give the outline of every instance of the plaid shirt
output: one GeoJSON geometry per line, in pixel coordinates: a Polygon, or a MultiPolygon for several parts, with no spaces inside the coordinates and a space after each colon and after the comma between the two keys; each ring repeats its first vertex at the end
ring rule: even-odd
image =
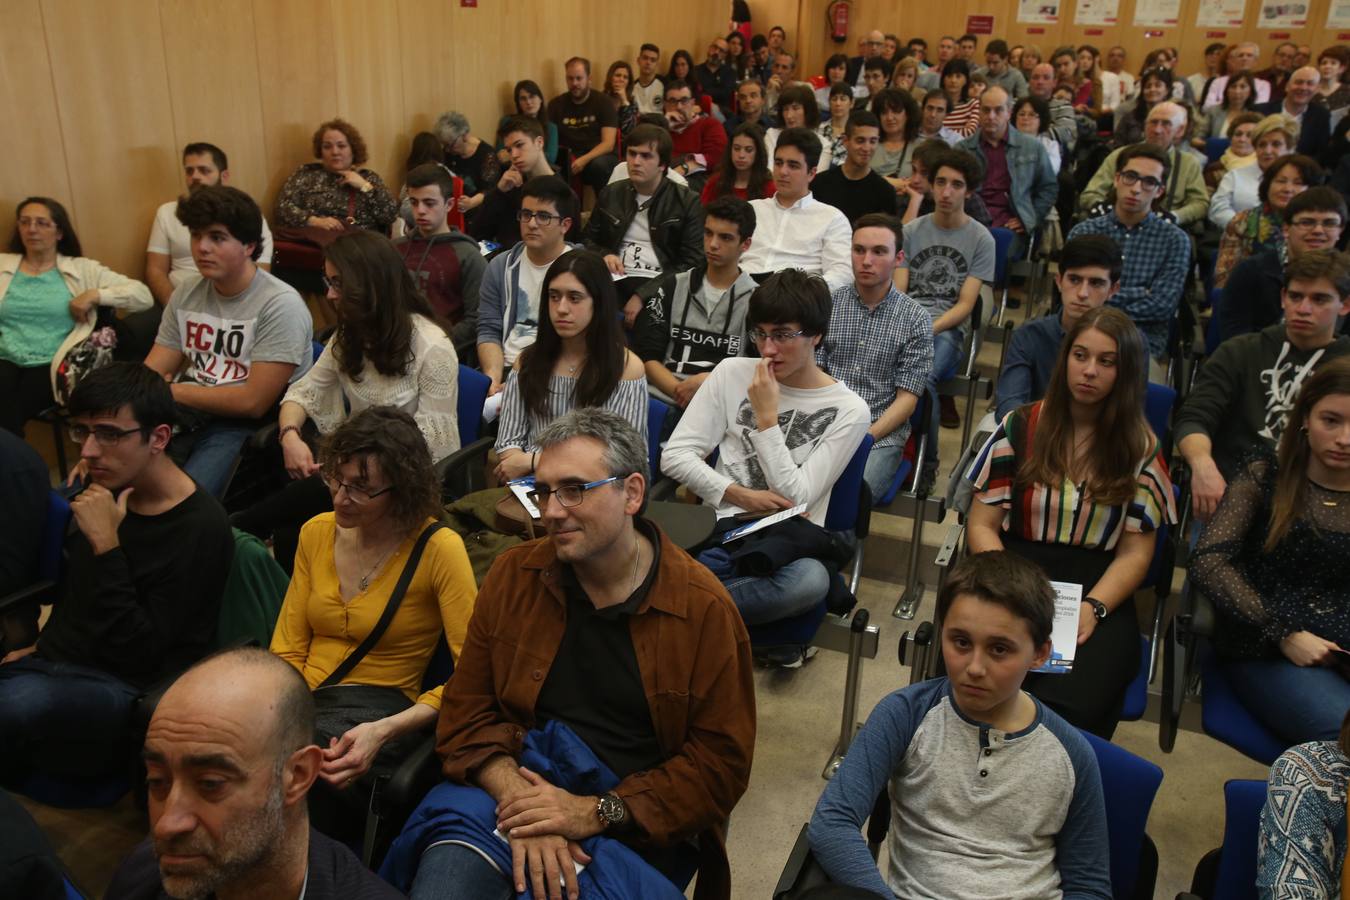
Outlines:
{"type": "MultiPolygon", "coordinates": [[[[826,337],[817,349],[816,360],[818,365],[857,394],[867,403],[872,421],[876,421],[895,399],[897,390],[902,389],[917,396],[923,396],[933,360],[933,334],[931,317],[918,303],[892,286],[884,299],[871,311],[864,306],[854,284],[850,283],[833,291],[831,319],[826,337]]],[[[911,428],[906,419],[896,430],[875,442],[877,447],[904,444],[911,428]]]]}
{"type": "Polygon", "coordinates": [[[1119,291],[1107,302],[1130,316],[1147,337],[1151,356],[1158,360],[1166,356],[1168,335],[1179,306],[1191,257],[1190,239],[1180,228],[1151,212],[1139,225],[1129,229],[1117,218],[1114,209],[1105,214],[1079,223],[1069,234],[1069,239],[1081,235],[1104,235],[1115,241],[1123,253],[1123,267],[1119,291]]]}

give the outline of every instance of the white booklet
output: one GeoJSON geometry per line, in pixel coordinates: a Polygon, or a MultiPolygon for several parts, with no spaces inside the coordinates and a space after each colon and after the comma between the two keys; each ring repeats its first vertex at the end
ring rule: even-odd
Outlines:
{"type": "Polygon", "coordinates": [[[1082,584],[1050,581],[1055,594],[1055,613],[1051,635],[1052,647],[1051,655],[1046,664],[1032,671],[1059,674],[1065,674],[1071,671],[1077,647],[1077,636],[1083,592],[1082,584]]]}
{"type": "Polygon", "coordinates": [[[805,512],[808,504],[801,504],[791,508],[763,517],[725,533],[722,539],[722,543],[728,543],[733,540],[741,538],[768,526],[785,520],[805,512]]]}
{"type": "Polygon", "coordinates": [[[541,516],[540,511],[527,494],[535,488],[535,480],[532,474],[506,483],[508,487],[532,518],[538,520],[541,516]]]}

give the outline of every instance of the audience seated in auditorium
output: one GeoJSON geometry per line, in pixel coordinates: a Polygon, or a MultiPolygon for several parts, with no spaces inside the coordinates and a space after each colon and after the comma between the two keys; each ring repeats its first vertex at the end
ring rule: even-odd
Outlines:
{"type": "Polygon", "coordinates": [[[571,154],[570,175],[580,178],[582,183],[598,192],[607,183],[611,171],[618,161],[615,151],[618,128],[617,110],[607,97],[591,88],[591,65],[589,59],[573,57],[565,63],[567,91],[548,102],[547,117],[558,126],[560,148],[571,154]]]}
{"type": "MultiPolygon", "coordinates": [[[[1123,147],[1145,140],[1147,117],[1158,104],[1172,101],[1174,79],[1172,71],[1164,67],[1158,67],[1145,71],[1140,77],[1140,90],[1138,96],[1126,101],[1115,108],[1113,119],[1114,123],[1112,142],[1115,147],[1123,147]]],[[[1197,123],[1197,136],[1208,136],[1208,118],[1201,123],[1197,123]]],[[[1248,85],[1249,75],[1246,80],[1237,80],[1236,86],[1248,85]]]]}
{"type": "Polygon", "coordinates": [[[875,440],[863,475],[874,498],[879,498],[890,489],[909,435],[911,417],[927,385],[933,358],[932,320],[924,308],[894,286],[894,275],[903,255],[903,226],[893,215],[871,213],[855,220],[851,247],[853,282],[833,291],[830,325],[815,354],[820,369],[843,383],[867,403],[871,419],[869,430],[875,440]]]}
{"type": "MultiPolygon", "coordinates": [[[[719,108],[724,116],[729,113],[732,105],[732,97],[736,89],[736,73],[734,68],[726,63],[727,43],[724,38],[718,37],[709,43],[705,61],[694,68],[692,78],[697,81],[701,89],[701,93],[710,97],[714,105],[719,108]]],[[[669,83],[664,88],[669,93],[669,83]]]]}
{"type": "MultiPolygon", "coordinates": [[[[1203,109],[1222,105],[1229,78],[1239,72],[1248,72],[1253,71],[1260,52],[1259,44],[1249,41],[1236,44],[1229,48],[1226,57],[1224,67],[1225,74],[1218,75],[1209,81],[1207,91],[1200,104],[1203,109]]],[[[1264,78],[1254,74],[1255,97],[1257,104],[1266,103],[1271,99],[1271,84],[1264,78]]]]}
{"type": "Polygon", "coordinates": [[[1236,118],[1246,113],[1256,111],[1254,77],[1249,73],[1244,72],[1231,76],[1225,89],[1223,105],[1210,108],[1201,112],[1195,125],[1194,145],[1199,148],[1204,149],[1206,139],[1231,137],[1236,118]]]}
{"type": "Polygon", "coordinates": [[[1008,96],[1015,100],[1025,97],[1028,92],[1028,84],[1022,72],[1010,64],[1008,44],[1000,39],[995,39],[986,46],[985,53],[986,66],[984,72],[989,85],[1001,87],[1008,96]]]}
{"type": "Polygon", "coordinates": [[[880,131],[878,143],[870,161],[872,170],[885,179],[896,195],[903,192],[911,175],[913,154],[920,142],[919,133],[922,117],[918,104],[908,93],[894,89],[887,89],[874,96],[870,105],[870,111],[877,119],[880,131]]]}
{"type": "Polygon", "coordinates": [[[1059,293],[1060,309],[1022,324],[1013,330],[996,386],[995,417],[1000,422],[1015,409],[1043,398],[1050,384],[1063,339],[1083,315],[1104,305],[1119,291],[1123,266],[1121,251],[1115,241],[1103,235],[1084,234],[1071,237],[1062,248],[1054,280],[1059,293]]]}
{"type": "Polygon", "coordinates": [[[296,229],[308,227],[337,232],[355,227],[387,233],[397,213],[397,203],[378,174],[365,166],[368,156],[366,144],[359,131],[345,120],[338,118],[322,123],[312,136],[312,152],[319,162],[304,164],[289,176],[276,199],[275,219],[279,226],[296,229]]]}
{"type": "Polygon", "coordinates": [[[1284,321],[1257,332],[1225,340],[1208,358],[1175,421],[1174,429],[1179,449],[1189,467],[1192,509],[1198,522],[1207,521],[1224,495],[1227,483],[1239,475],[1241,460],[1254,451],[1275,446],[1284,431],[1286,417],[1303,382],[1321,365],[1350,353],[1350,338],[1336,336],[1338,317],[1350,312],[1350,276],[1346,259],[1335,251],[1309,251],[1285,265],[1281,305],[1284,321]],[[1314,289],[1328,284],[1336,290],[1329,293],[1314,289]]]}
{"type": "MultiPolygon", "coordinates": [[[[935,212],[918,217],[904,226],[904,257],[896,278],[896,287],[916,300],[931,316],[933,329],[933,360],[927,381],[934,386],[958,373],[968,323],[983,285],[994,280],[997,250],[989,230],[966,213],[966,198],[980,187],[981,168],[977,159],[965,150],[945,149],[931,157],[931,188],[935,212]]],[[[957,427],[960,421],[952,397],[940,397],[943,427],[957,427]]]]}
{"type": "Polygon", "coordinates": [[[1298,45],[1287,41],[1276,46],[1273,51],[1271,65],[1256,74],[1270,83],[1270,102],[1281,101],[1293,87],[1292,81],[1298,74],[1295,70],[1301,65],[1307,65],[1306,58],[1303,63],[1298,62],[1298,45]]]}
{"type": "Polygon", "coordinates": [[[1211,199],[1208,216],[1209,221],[1219,228],[1226,228],[1237,214],[1259,206],[1263,202],[1258,190],[1264,174],[1276,160],[1293,153],[1293,147],[1298,140],[1299,128],[1297,121],[1280,113],[1262,118],[1250,131],[1250,138],[1254,152],[1247,165],[1238,166],[1225,175],[1211,199]]]}
{"type": "MultiPolygon", "coordinates": [[[[59,597],[35,643],[9,652],[0,662],[0,769],[8,780],[35,771],[67,775],[124,774],[133,750],[132,707],[143,690],[206,655],[213,647],[224,585],[233,557],[233,540],[222,506],[174,464],[167,454],[176,414],[169,388],[159,375],[137,363],[116,362],[90,372],[75,388],[68,403],[70,437],[77,442],[88,472],[88,484],[71,502],[73,525],[63,544],[67,559],[59,597]]],[[[38,609],[30,606],[29,634],[37,633],[38,609]]]]}
{"type": "Polygon", "coordinates": [[[726,118],[725,127],[726,133],[733,136],[742,124],[754,124],[765,130],[774,126],[774,122],[766,107],[763,85],[759,81],[749,78],[740,82],[736,90],[736,101],[737,111],[726,118]]]}
{"type": "Polygon", "coordinates": [[[1235,267],[1218,302],[1219,337],[1221,341],[1236,335],[1259,331],[1282,320],[1281,299],[1285,264],[1311,250],[1333,250],[1339,245],[1347,219],[1346,201],[1337,191],[1325,186],[1311,187],[1292,199],[1286,207],[1282,229],[1284,240],[1283,249],[1269,249],[1248,257],[1235,267]]]}
{"type": "MultiPolygon", "coordinates": [[[[824,109],[828,108],[830,97],[835,85],[842,85],[851,101],[853,97],[853,85],[845,80],[848,66],[848,55],[840,53],[836,53],[828,57],[823,68],[823,76],[818,80],[824,80],[824,85],[816,87],[814,92],[818,107],[824,109]]],[[[813,83],[819,79],[813,79],[813,83]]]]}
{"type": "Polygon", "coordinates": [[[1191,257],[1190,239],[1182,230],[1152,210],[1169,181],[1169,156],[1150,144],[1142,143],[1121,149],[1112,163],[1118,168],[1114,179],[1112,207],[1104,214],[1082,221],[1070,231],[1070,238],[1082,235],[1103,235],[1115,242],[1122,252],[1124,261],[1119,288],[1109,302],[1124,311],[1146,335],[1153,380],[1161,383],[1168,346],[1169,333],[1181,301],[1191,257]]]}
{"type": "MultiPolygon", "coordinates": [[[[805,504],[807,520],[820,528],[825,521],[831,489],[857,449],[871,421],[867,404],[843,383],[831,377],[816,364],[815,351],[827,333],[831,315],[830,291],[822,279],[793,268],[773,274],[751,297],[748,322],[761,358],[727,359],[717,365],[685,411],[663,451],[660,469],[716,509],[720,532],[741,523],[735,516],[745,512],[767,514],[805,504]],[[705,461],[714,450],[720,451],[714,467],[705,461]]],[[[719,544],[699,557],[722,579],[747,624],[762,624],[800,615],[820,605],[831,589],[832,575],[821,560],[811,555],[792,560],[769,575],[742,575],[719,544]]],[[[801,665],[800,648],[781,665],[801,665]]]]}
{"type": "Polygon", "coordinates": [[[409,172],[406,177],[409,202],[414,216],[415,230],[395,241],[395,246],[417,287],[426,298],[435,314],[451,326],[451,336],[457,349],[467,355],[472,353],[477,329],[479,291],[486,265],[475,240],[456,229],[448,222],[453,196],[453,177],[441,166],[426,164],[409,172]]]}
{"type": "Polygon", "coordinates": [[[650,390],[681,409],[686,408],[715,365],[727,358],[746,356],[749,346],[746,319],[751,294],[757,289],[754,280],[739,267],[741,256],[750,245],[756,226],[755,214],[747,201],[727,195],[707,205],[703,225],[703,247],[706,264],[678,273],[672,272],[647,282],[637,292],[643,304],[634,328],[633,348],[643,363],[650,390]]]}
{"type": "MultiPolygon", "coordinates": [[[[610,273],[617,278],[615,289],[625,298],[624,319],[630,329],[642,304],[636,297],[637,288],[650,279],[671,272],[684,271],[702,262],[701,235],[702,210],[696,193],[665,178],[671,159],[672,146],[670,133],[656,126],[643,124],[632,131],[625,142],[629,178],[608,185],[601,190],[582,236],[588,249],[602,256],[610,273]]],[[[688,88],[672,81],[667,87],[668,98],[673,92],[687,93],[688,88]]]]}
{"type": "MultiPolygon", "coordinates": [[[[1161,200],[1162,211],[1170,213],[1178,226],[1184,228],[1203,221],[1207,212],[1209,199],[1200,163],[1174,146],[1176,138],[1186,130],[1187,115],[1183,106],[1167,101],[1156,105],[1149,113],[1145,125],[1145,141],[1166,154],[1169,174],[1161,200]]],[[[1119,170],[1117,159],[1125,148],[1117,148],[1105,157],[1086,187],[1078,196],[1078,210],[1089,217],[1110,203],[1109,197],[1119,170]]]]}
{"type": "Polygon", "coordinates": [[[1242,260],[1267,249],[1283,249],[1285,212],[1289,202],[1308,188],[1321,183],[1324,177],[1321,167],[1310,157],[1298,153],[1277,158],[1262,174],[1258,190],[1260,205],[1239,213],[1230,220],[1220,241],[1213,282],[1216,287],[1225,286],[1233,270],[1242,260]]]}
{"type": "Polygon", "coordinates": [[[430,732],[440,706],[442,685],[421,691],[425,669],[443,642],[457,659],[463,647],[476,592],[474,576],[460,535],[437,525],[441,515],[439,488],[421,423],[405,412],[386,405],[359,410],[335,429],[325,442],[318,470],[331,498],[331,511],[313,517],[301,529],[295,567],[270,645],[272,652],[295,667],[315,694],[318,716],[314,739],[324,753],[319,779],[310,795],[310,813],[317,829],[350,845],[360,840],[374,778],[387,775],[430,732]],[[376,625],[396,596],[400,602],[383,631],[376,625]],[[379,633],[374,645],[364,647],[369,635],[379,633]]]}
{"type": "MultiPolygon", "coordinates": [[[[688,178],[703,172],[697,181],[689,181],[696,193],[701,189],[703,180],[707,178],[706,172],[720,159],[727,143],[727,134],[720,122],[712,116],[704,114],[695,101],[687,83],[671,80],[665,84],[664,109],[672,145],[670,165],[677,168],[688,178]]],[[[632,146],[631,133],[626,144],[632,146]]]]}
{"type": "MultiPolygon", "coordinates": [[[[559,155],[559,136],[558,125],[550,120],[548,110],[541,90],[536,82],[527,79],[517,82],[512,93],[516,107],[513,115],[536,119],[539,124],[545,139],[544,150],[546,161],[551,164],[561,165],[563,161],[559,155]]],[[[498,130],[499,139],[504,137],[503,127],[512,114],[508,114],[499,121],[498,130]]],[[[499,159],[504,166],[512,161],[508,158],[503,158],[499,149],[499,159]]]]}
{"type": "MultiPolygon", "coordinates": [[[[1214,515],[1203,530],[1189,569],[1193,584],[1213,601],[1218,615],[1214,644],[1221,663],[1243,705],[1270,730],[1289,743],[1334,740],[1350,702],[1350,680],[1338,655],[1350,639],[1350,622],[1333,598],[1343,596],[1350,572],[1350,508],[1340,504],[1350,491],[1350,360],[1338,359],[1321,367],[1302,383],[1274,455],[1266,448],[1239,467],[1214,515]]],[[[1293,284],[1289,292],[1302,291],[1317,304],[1337,308],[1350,292],[1350,278],[1342,261],[1338,284],[1325,277],[1293,284]]]]}
{"type": "Polygon", "coordinates": [[[1269,772],[1266,802],[1260,816],[1256,885],[1259,896],[1296,895],[1300,892],[1323,897],[1345,896],[1347,843],[1344,825],[1347,816],[1345,799],[1350,791],[1350,714],[1346,715],[1335,739],[1313,741],[1289,748],[1276,760],[1269,772]]]}
{"type": "Polygon", "coordinates": [[[472,134],[469,120],[457,110],[440,114],[433,128],[445,151],[446,166],[463,181],[463,194],[459,200],[459,210],[466,214],[476,210],[483,201],[485,193],[499,178],[502,167],[492,144],[472,134]]]}
{"type": "Polygon", "coordinates": [[[149,309],[155,304],[147,285],[121,275],[82,254],[81,243],[63,205],[49,197],[30,197],[17,204],[15,215],[15,231],[6,253],[0,255],[0,426],[22,438],[25,422],[55,404],[60,367],[81,345],[92,355],[98,347],[113,348],[117,343],[109,328],[98,328],[97,315],[99,306],[136,312],[149,309]]]}
{"type": "Polygon", "coordinates": [[[834,166],[816,176],[811,185],[813,194],[818,201],[840,210],[851,223],[870,213],[896,214],[896,191],[871,165],[879,148],[880,124],[874,114],[865,110],[860,110],[850,115],[846,131],[847,155],[843,165],[834,166]]]}
{"type": "Polygon", "coordinates": [[[290,483],[233,518],[235,526],[272,542],[274,558],[290,573],[301,526],[312,517],[332,510],[332,496],[324,484],[305,427],[308,422],[327,440],[350,416],[372,407],[392,407],[410,414],[421,430],[434,463],[460,448],[457,407],[459,362],[442,320],[438,317],[386,238],[374,234],[356,233],[342,236],[325,250],[324,268],[329,300],[339,321],[326,347],[308,372],[289,387],[281,402],[277,433],[290,483]]]}
{"type": "Polygon", "coordinates": [[[845,284],[852,278],[848,255],[850,232],[848,220],[840,210],[814,199],[810,188],[823,152],[819,136],[809,128],[790,127],[783,131],[773,152],[774,196],[750,201],[756,216],[756,239],[742,258],[741,266],[760,281],[786,268],[795,268],[823,277],[832,291],[845,284]]]}
{"type": "Polygon", "coordinates": [[[181,676],[157,704],[142,751],[147,771],[150,836],[123,861],[104,897],[108,900],[148,900],[164,897],[302,896],[310,900],[390,900],[403,896],[363,866],[350,849],[318,832],[310,823],[306,797],[324,767],[322,749],[314,744],[315,707],[303,680],[285,663],[261,648],[236,648],[204,661],[181,676]]]}
{"type": "Polygon", "coordinates": [[[972,552],[1007,549],[1040,564],[1052,580],[1079,584],[1082,591],[1076,649],[1071,672],[1032,674],[1027,688],[1071,723],[1109,740],[1119,721],[1125,690],[1139,669],[1139,631],[1133,598],[1149,568],[1160,526],[1177,522],[1173,493],[1161,447],[1144,416],[1146,349],[1137,327],[1120,310],[1104,307],[1083,314],[1066,335],[1045,398],[1008,413],[968,469],[976,491],[968,515],[968,542],[972,552]]]}
{"type": "Polygon", "coordinates": [[[1318,82],[1322,77],[1313,66],[1305,66],[1289,76],[1289,84],[1282,100],[1271,100],[1259,108],[1267,115],[1286,115],[1299,123],[1299,142],[1294,150],[1310,156],[1319,154],[1331,139],[1331,112],[1322,104],[1313,102],[1318,94],[1318,82]]]}
{"type": "Polygon", "coordinates": [[[631,88],[633,98],[637,103],[640,114],[663,113],[664,83],[657,73],[661,52],[657,45],[650,43],[642,43],[637,56],[638,71],[637,76],[631,88]]]}
{"type": "Polygon", "coordinates": [[[609,878],[641,886],[640,897],[677,897],[696,864],[699,900],[728,900],[732,894],[723,827],[748,783],[755,735],[755,701],[748,637],[722,585],[642,515],[648,486],[648,442],[622,416],[601,409],[577,409],[542,430],[534,494],[549,537],[505,551],[485,578],[462,655],[444,692],[436,737],[449,783],[435,788],[409,822],[386,864],[413,898],[505,899],[531,888],[534,897],[578,895],[609,878]],[[585,771],[597,776],[586,785],[577,782],[585,771]],[[574,861],[589,864],[578,876],[574,861]]]}
{"type": "Polygon", "coordinates": [[[593,406],[610,409],[636,425],[645,438],[647,427],[647,384],[641,359],[626,348],[619,322],[614,282],[604,260],[598,254],[578,249],[564,254],[549,266],[540,290],[543,310],[534,342],[520,351],[505,386],[495,450],[499,460],[494,473],[501,484],[535,472],[539,448],[537,436],[549,422],[575,407],[593,406]]]}
{"type": "Polygon", "coordinates": [[[578,200],[566,182],[555,176],[536,176],[521,187],[521,206],[518,212],[520,243],[495,257],[489,265],[480,286],[477,354],[479,367],[491,380],[489,396],[499,393],[505,385],[505,368],[514,365],[521,351],[534,342],[537,330],[544,276],[554,261],[574,246],[565,239],[578,215],[578,200]]]}
{"type": "Polygon", "coordinates": [[[1010,552],[977,553],[958,564],[938,597],[936,614],[946,675],[888,694],[875,707],[815,808],[808,832],[812,850],[832,881],[865,889],[873,896],[950,896],[957,892],[1007,898],[1110,898],[1111,886],[1106,814],[1096,757],[1085,738],[1046,704],[1021,689],[1027,675],[1049,659],[1055,595],[1043,572],[1010,552]],[[881,793],[888,793],[891,823],[887,839],[888,874],[884,880],[859,831],[881,793]],[[930,762],[961,759],[965,765],[930,762]]]}
{"type": "Polygon", "coordinates": [[[179,408],[179,428],[169,450],[196,482],[216,497],[223,496],[241,447],[276,405],[287,385],[296,382],[313,364],[312,318],[295,289],[254,265],[260,249],[262,215],[250,196],[232,187],[202,187],[180,201],[175,214],[193,235],[193,255],[203,279],[177,287],[162,318],[160,330],[144,363],[172,383],[173,396],[179,408]]]}
{"type": "Polygon", "coordinates": [[[1057,179],[1045,150],[1037,138],[1026,135],[1011,127],[1011,102],[1003,88],[994,87],[985,91],[979,100],[980,127],[978,133],[957,146],[976,156],[985,169],[978,190],[991,214],[993,227],[1004,227],[1014,232],[1014,242],[1009,254],[1016,258],[1053,207],[1058,191],[1057,179]]]}
{"type": "Polygon", "coordinates": [[[770,168],[770,162],[765,146],[762,128],[753,123],[744,123],[735,129],[720,160],[704,184],[700,198],[705,207],[720,197],[734,197],[745,200],[772,197],[776,188],[770,168]]]}
{"type": "MultiPolygon", "coordinates": [[[[398,193],[398,212],[389,233],[390,237],[396,239],[414,230],[416,226],[411,202],[408,198],[406,175],[423,165],[430,164],[443,169],[450,178],[452,186],[462,195],[464,184],[463,180],[446,166],[446,150],[440,139],[430,131],[422,131],[413,135],[404,167],[405,180],[398,193]]],[[[464,224],[464,215],[459,210],[458,201],[452,194],[450,220],[459,224],[464,224]]]]}
{"type": "Polygon", "coordinates": [[[476,239],[494,242],[501,248],[511,248],[520,241],[520,231],[517,216],[520,209],[523,187],[526,182],[535,177],[553,175],[555,171],[546,154],[543,133],[535,119],[523,116],[513,116],[504,120],[499,131],[500,140],[509,160],[496,184],[488,190],[469,228],[470,234],[476,239]]]}

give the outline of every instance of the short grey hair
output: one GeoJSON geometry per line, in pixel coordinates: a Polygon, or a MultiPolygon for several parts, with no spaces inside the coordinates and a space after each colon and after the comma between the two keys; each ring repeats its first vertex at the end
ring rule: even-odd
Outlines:
{"type": "Polygon", "coordinates": [[[434,130],[441,142],[446,145],[451,145],[470,132],[470,124],[466,116],[457,111],[442,113],[435,122],[434,130]]]}
{"type": "Polygon", "coordinates": [[[651,484],[646,442],[639,431],[629,422],[615,413],[601,408],[583,407],[574,409],[555,419],[535,436],[535,442],[541,451],[574,438],[585,437],[599,441],[605,448],[603,460],[610,475],[624,477],[633,473],[642,474],[645,486],[651,484]]]}

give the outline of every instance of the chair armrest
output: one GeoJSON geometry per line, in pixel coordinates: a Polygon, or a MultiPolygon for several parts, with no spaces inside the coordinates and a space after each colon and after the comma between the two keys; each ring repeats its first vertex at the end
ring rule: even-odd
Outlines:
{"type": "Polygon", "coordinates": [[[443,500],[452,500],[462,497],[476,489],[474,467],[476,462],[480,468],[485,464],[488,451],[494,446],[495,437],[482,437],[437,462],[434,467],[438,482],[441,486],[443,500]]]}
{"type": "Polygon", "coordinates": [[[809,822],[802,825],[772,895],[773,900],[794,900],[810,888],[829,883],[828,877],[815,859],[810,849],[808,835],[809,822]]]}
{"type": "Polygon", "coordinates": [[[428,735],[425,740],[419,743],[402,761],[376,796],[380,815],[401,824],[426,794],[442,780],[441,762],[435,751],[435,735],[428,735]]]}
{"type": "Polygon", "coordinates": [[[271,444],[277,442],[277,435],[279,427],[276,421],[272,421],[256,430],[249,439],[249,446],[255,449],[264,449],[271,444]]]}
{"type": "Polygon", "coordinates": [[[0,598],[0,613],[27,601],[40,600],[43,596],[57,587],[57,582],[50,580],[40,580],[0,598]]]}
{"type": "Polygon", "coordinates": [[[652,486],[648,493],[648,499],[652,501],[670,501],[674,499],[679,486],[679,482],[672,478],[666,476],[658,479],[652,486]]]}

